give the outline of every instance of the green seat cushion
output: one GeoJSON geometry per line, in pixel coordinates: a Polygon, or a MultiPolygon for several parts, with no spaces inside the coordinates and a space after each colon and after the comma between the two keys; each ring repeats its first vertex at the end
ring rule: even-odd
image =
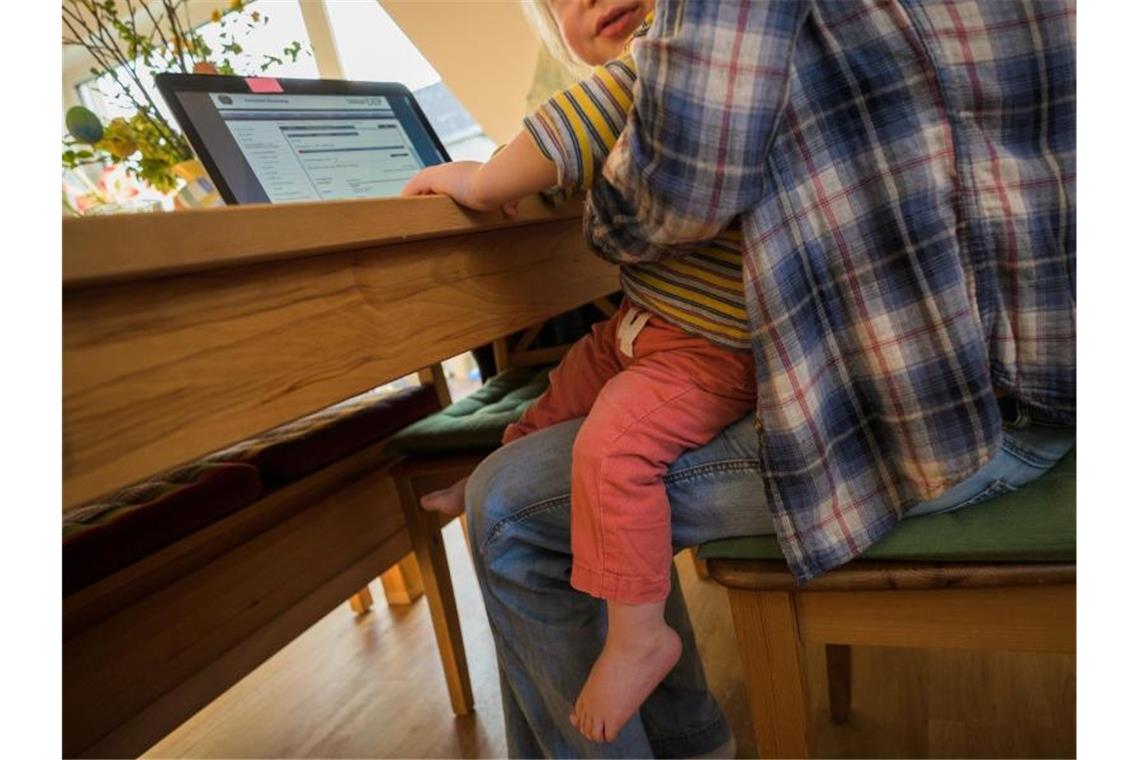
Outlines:
{"type": "Polygon", "coordinates": [[[444,455],[490,451],[498,447],[506,427],[520,418],[523,412],[548,386],[548,377],[552,367],[515,367],[496,375],[475,392],[440,411],[416,422],[393,436],[388,447],[389,451],[406,455],[444,455]]]}
{"type": "MultiPolygon", "coordinates": [[[[903,520],[886,536],[861,555],[861,559],[905,561],[958,562],[1043,562],[1076,560],[1076,455],[1074,450],[1061,460],[1051,471],[1022,488],[987,501],[951,512],[903,520]]],[[[774,536],[750,536],[710,542],[700,547],[699,556],[705,558],[783,560],[783,555],[774,536]]]]}

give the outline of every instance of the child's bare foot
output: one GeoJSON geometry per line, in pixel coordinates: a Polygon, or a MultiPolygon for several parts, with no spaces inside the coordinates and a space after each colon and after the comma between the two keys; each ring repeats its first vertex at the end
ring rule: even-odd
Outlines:
{"type": "Polygon", "coordinates": [[[465,510],[465,500],[464,491],[467,478],[463,478],[447,488],[424,495],[420,500],[421,508],[427,511],[436,511],[451,516],[457,516],[465,510]]]}
{"type": "Polygon", "coordinates": [[[676,664],[681,654],[681,641],[676,632],[664,622],[664,602],[645,605],[622,605],[610,602],[609,607],[609,628],[603,650],[593,667],[576,703],[570,721],[586,738],[596,742],[612,742],[653,690],[676,664]]]}

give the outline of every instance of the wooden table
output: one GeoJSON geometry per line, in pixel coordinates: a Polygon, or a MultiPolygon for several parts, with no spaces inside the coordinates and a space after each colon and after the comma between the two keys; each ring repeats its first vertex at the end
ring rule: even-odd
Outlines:
{"type": "Polygon", "coordinates": [[[515,218],[465,212],[445,197],[237,207],[166,214],[64,220],[63,231],[63,432],[64,507],[75,506],[144,477],[195,458],[616,290],[616,270],[587,252],[580,230],[580,206],[571,203],[553,211],[536,198],[526,200],[515,218]]]}
{"type": "MultiPolygon", "coordinates": [[[[617,271],[585,250],[577,205],[551,210],[535,197],[523,203],[516,218],[464,212],[445,198],[419,198],[231,208],[165,214],[63,221],[64,510],[617,290],[617,271]]],[[[413,548],[422,553],[426,539],[422,514],[404,516],[380,463],[382,442],[334,464],[62,600],[64,756],[138,755],[413,548]]],[[[437,597],[450,594],[444,558],[430,580],[437,597]]],[[[445,630],[459,645],[457,618],[445,630]]]]}

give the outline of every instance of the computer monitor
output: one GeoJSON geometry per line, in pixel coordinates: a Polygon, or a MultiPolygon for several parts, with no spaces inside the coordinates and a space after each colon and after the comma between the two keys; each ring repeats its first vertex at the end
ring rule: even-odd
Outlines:
{"type": "Polygon", "coordinates": [[[224,200],[229,204],[272,203],[397,196],[410,178],[422,168],[451,160],[410,91],[400,84],[163,73],[155,77],[159,89],[224,200]]]}

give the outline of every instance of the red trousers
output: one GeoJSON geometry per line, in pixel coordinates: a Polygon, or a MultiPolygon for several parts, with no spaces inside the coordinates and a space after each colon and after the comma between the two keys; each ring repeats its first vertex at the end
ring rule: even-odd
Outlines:
{"type": "Polygon", "coordinates": [[[632,308],[627,299],[614,317],[594,326],[592,333],[575,344],[550,376],[550,386],[504,434],[504,443],[559,422],[586,416],[573,447],[571,505],[572,587],[594,596],[631,605],[664,600],[669,592],[672,555],[670,510],[663,478],[670,464],[684,452],[702,446],[756,406],[754,362],[751,353],[732,351],[687,333],[655,315],[632,308]],[[627,356],[620,345],[623,339],[632,356],[627,356]]]}

